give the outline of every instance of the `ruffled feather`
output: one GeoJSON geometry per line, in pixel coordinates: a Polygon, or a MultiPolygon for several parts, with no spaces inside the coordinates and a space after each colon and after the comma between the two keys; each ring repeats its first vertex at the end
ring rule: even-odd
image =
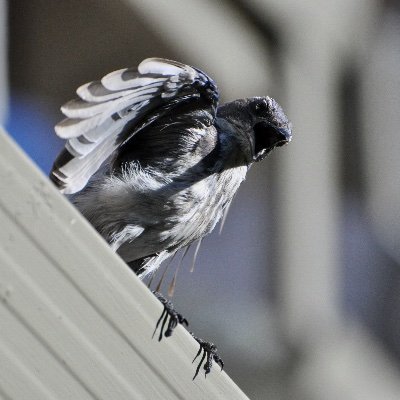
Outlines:
{"type": "Polygon", "coordinates": [[[147,124],[159,117],[157,110],[163,107],[164,113],[181,101],[187,101],[202,94],[209,98],[211,106],[215,110],[218,97],[217,89],[211,79],[202,72],[187,65],[165,59],[151,58],[140,62],[137,72],[134,68],[125,68],[108,74],[100,80],[81,85],[77,90],[78,98],[65,103],[60,110],[67,117],[55,126],[57,136],[67,140],[65,148],[54,164],[51,177],[62,192],[70,194],[81,190],[96,171],[111,155],[116,150],[147,124]],[[129,122],[129,133],[123,130],[129,122]]]}

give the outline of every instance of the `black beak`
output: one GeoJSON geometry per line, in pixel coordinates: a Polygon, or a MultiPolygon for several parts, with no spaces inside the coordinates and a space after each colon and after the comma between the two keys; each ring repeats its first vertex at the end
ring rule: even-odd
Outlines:
{"type": "Polygon", "coordinates": [[[284,145],[291,141],[292,135],[290,128],[278,128],[271,124],[266,121],[262,121],[254,125],[253,129],[254,131],[254,161],[260,161],[266,157],[275,147],[279,147],[284,145]]]}

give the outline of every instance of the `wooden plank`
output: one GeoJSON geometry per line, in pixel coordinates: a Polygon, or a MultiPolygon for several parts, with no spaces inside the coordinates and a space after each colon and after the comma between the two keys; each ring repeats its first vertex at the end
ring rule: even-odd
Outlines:
{"type": "Polygon", "coordinates": [[[246,397],[224,372],[220,374],[218,367],[205,379],[201,375],[193,382],[194,366],[192,360],[198,349],[197,344],[183,328],[179,327],[172,338],[159,342],[152,338],[153,328],[163,308],[143,284],[110,249],[105,242],[4,133],[0,133],[0,283],[0,352],[6,360],[0,368],[0,396],[12,399],[77,399],[139,399],[152,398],[175,399],[199,399],[208,398],[245,399],[246,397]]]}

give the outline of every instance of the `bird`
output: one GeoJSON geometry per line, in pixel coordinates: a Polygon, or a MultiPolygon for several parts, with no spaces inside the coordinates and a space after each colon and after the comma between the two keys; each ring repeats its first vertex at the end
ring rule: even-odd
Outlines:
{"type": "Polygon", "coordinates": [[[120,69],[105,75],[101,80],[90,82],[79,87],[76,92],[78,97],[60,107],[65,118],[55,126],[56,135],[65,140],[65,146],[55,161],[50,174],[50,178],[117,253],[141,279],[154,274],[161,264],[182,248],[186,248],[210,233],[228,210],[236,192],[253,164],[262,160],[275,148],[290,143],[292,136],[291,125],[282,108],[273,98],[267,96],[239,99],[220,105],[218,88],[212,78],[198,68],[175,61],[161,58],[147,58],[136,67],[120,69]]]}

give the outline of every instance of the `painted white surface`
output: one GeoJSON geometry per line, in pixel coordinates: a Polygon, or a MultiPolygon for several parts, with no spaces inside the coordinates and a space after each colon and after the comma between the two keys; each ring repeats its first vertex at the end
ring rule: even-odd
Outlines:
{"type": "Polygon", "coordinates": [[[201,399],[208,398],[245,399],[246,397],[228,377],[215,368],[206,380],[201,376],[192,383],[195,365],[191,363],[197,351],[197,344],[183,328],[179,327],[172,338],[159,342],[151,339],[154,326],[162,310],[161,305],[141,282],[109,248],[90,226],[37,169],[4,133],[0,134],[0,285],[0,398],[16,400],[79,399],[201,399]]]}

